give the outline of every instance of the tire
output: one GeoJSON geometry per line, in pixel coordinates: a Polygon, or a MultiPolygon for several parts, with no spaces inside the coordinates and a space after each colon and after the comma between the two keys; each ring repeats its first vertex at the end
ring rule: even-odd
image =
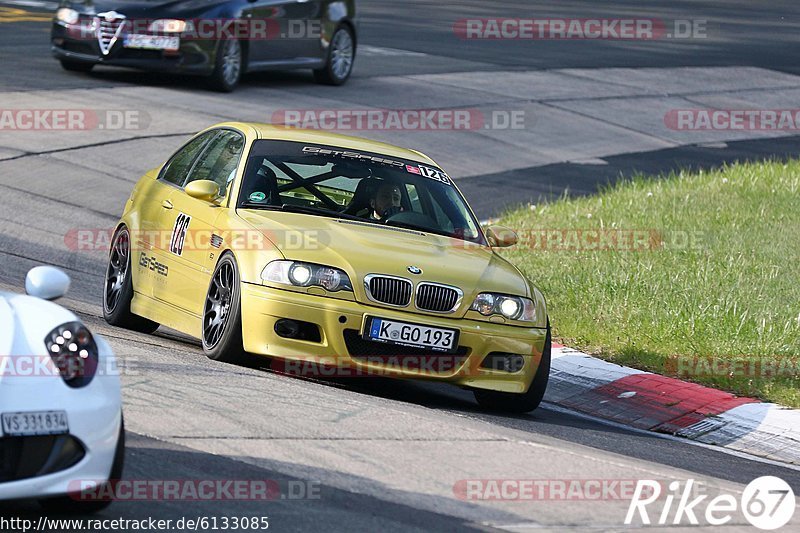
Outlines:
{"type": "Polygon", "coordinates": [[[338,86],[344,84],[349,78],[352,72],[356,53],[356,43],[354,34],[351,28],[345,25],[341,25],[335,31],[331,39],[328,51],[328,55],[325,66],[319,69],[313,71],[315,79],[318,83],[329,85],[338,86]]]}
{"type": "Polygon", "coordinates": [[[212,73],[209,78],[209,83],[212,89],[222,92],[232,92],[239,83],[245,66],[244,53],[241,43],[235,39],[224,39],[219,42],[218,48],[215,59],[215,65],[212,73]]]}
{"type": "MultiPolygon", "coordinates": [[[[79,514],[99,512],[112,504],[114,499],[80,500],[78,495],[67,495],[54,498],[42,499],[37,502],[47,513],[62,514],[79,514]]],[[[97,489],[97,493],[113,493],[111,487],[118,480],[122,478],[124,467],[125,441],[124,419],[121,419],[120,431],[108,480],[105,487],[97,489]]]]}
{"type": "Polygon", "coordinates": [[[78,61],[71,60],[65,59],[61,59],[60,62],[63,69],[67,71],[74,72],[80,72],[87,73],[91,71],[94,67],[94,63],[78,61]]]}
{"type": "Polygon", "coordinates": [[[103,316],[108,324],[144,333],[152,333],[159,327],[158,323],[132,313],[130,307],[134,292],[131,271],[131,256],[130,235],[128,229],[123,226],[115,233],[109,255],[109,259],[105,278],[103,296],[103,316]]]}
{"type": "Polygon", "coordinates": [[[203,350],[207,357],[213,360],[233,364],[244,364],[247,359],[243,346],[241,310],[241,283],[236,262],[232,254],[226,253],[220,259],[212,275],[203,310],[201,338],[203,350]]]}
{"type": "Polygon", "coordinates": [[[549,379],[551,360],[551,328],[548,320],[545,342],[540,363],[533,380],[527,392],[521,394],[475,389],[473,391],[477,403],[483,408],[490,411],[519,414],[527,413],[536,409],[543,399],[549,379]]]}

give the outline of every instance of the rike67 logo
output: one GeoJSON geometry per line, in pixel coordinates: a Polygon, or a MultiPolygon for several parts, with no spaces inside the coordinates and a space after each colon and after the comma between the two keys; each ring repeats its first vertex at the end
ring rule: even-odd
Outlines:
{"type": "Polygon", "coordinates": [[[653,480],[639,480],[625,519],[626,526],[638,521],[644,525],[700,525],[703,518],[706,525],[718,526],[728,524],[739,511],[752,526],[762,530],[774,530],[785,526],[792,518],[796,505],[795,496],[791,487],[782,479],[772,476],[762,476],[749,483],[742,493],[740,500],[729,494],[721,494],[706,502],[708,495],[704,494],[694,497],[697,493],[694,480],[690,478],[684,485],[679,481],[669,482],[667,494],[662,494],[662,484],[653,480]],[[651,511],[655,511],[655,521],[651,516],[651,511]]]}

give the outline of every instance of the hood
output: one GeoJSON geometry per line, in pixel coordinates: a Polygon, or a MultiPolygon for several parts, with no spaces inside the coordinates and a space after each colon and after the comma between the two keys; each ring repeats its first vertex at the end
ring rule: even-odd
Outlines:
{"type": "Polygon", "coordinates": [[[384,274],[407,278],[415,282],[430,281],[459,287],[464,293],[464,301],[469,305],[478,292],[496,292],[524,296],[530,295],[527,281],[517,269],[489,248],[457,239],[416,231],[361,222],[300,214],[249,210],[240,210],[239,215],[250,225],[260,231],[276,245],[287,259],[322,264],[342,269],[351,277],[358,299],[364,301],[363,279],[366,274],[384,274]],[[411,274],[408,269],[411,265],[422,269],[421,275],[411,274]]]}
{"type": "Polygon", "coordinates": [[[230,7],[231,2],[224,0],[96,0],[88,0],[83,2],[67,2],[63,4],[86,14],[94,14],[111,11],[115,11],[124,15],[129,19],[134,18],[152,19],[165,18],[186,18],[204,14],[208,16],[221,16],[223,13],[215,13],[218,9],[230,7]]]}

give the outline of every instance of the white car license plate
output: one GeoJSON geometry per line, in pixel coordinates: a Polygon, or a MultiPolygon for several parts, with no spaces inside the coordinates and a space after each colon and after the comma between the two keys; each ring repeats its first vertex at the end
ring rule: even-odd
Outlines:
{"type": "Polygon", "coordinates": [[[6,436],[19,436],[46,435],[67,433],[69,430],[66,411],[32,411],[30,412],[24,412],[2,413],[1,417],[3,434],[6,436]]]}
{"type": "Polygon", "coordinates": [[[124,40],[124,47],[129,48],[145,49],[160,50],[177,51],[180,45],[180,37],[176,36],[162,36],[154,35],[128,34],[124,40]]]}
{"type": "Polygon", "coordinates": [[[420,325],[373,317],[367,317],[367,328],[363,336],[368,340],[421,348],[425,348],[437,351],[451,353],[456,351],[459,331],[455,329],[439,328],[420,325]]]}

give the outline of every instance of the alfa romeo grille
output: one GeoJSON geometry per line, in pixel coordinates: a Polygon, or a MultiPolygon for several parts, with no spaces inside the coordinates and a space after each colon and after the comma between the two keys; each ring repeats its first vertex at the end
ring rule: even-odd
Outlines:
{"type": "Polygon", "coordinates": [[[410,303],[413,287],[411,281],[406,279],[375,275],[370,275],[365,277],[365,287],[370,298],[377,302],[389,305],[404,307],[410,303]]]}
{"type": "Polygon", "coordinates": [[[103,55],[107,55],[121,34],[125,23],[125,16],[117,13],[100,13],[95,20],[97,31],[97,36],[100,48],[103,55]]]}
{"type": "Polygon", "coordinates": [[[416,295],[416,307],[422,310],[445,313],[454,311],[459,304],[463,294],[459,289],[443,285],[422,282],[418,285],[416,295]]]}

